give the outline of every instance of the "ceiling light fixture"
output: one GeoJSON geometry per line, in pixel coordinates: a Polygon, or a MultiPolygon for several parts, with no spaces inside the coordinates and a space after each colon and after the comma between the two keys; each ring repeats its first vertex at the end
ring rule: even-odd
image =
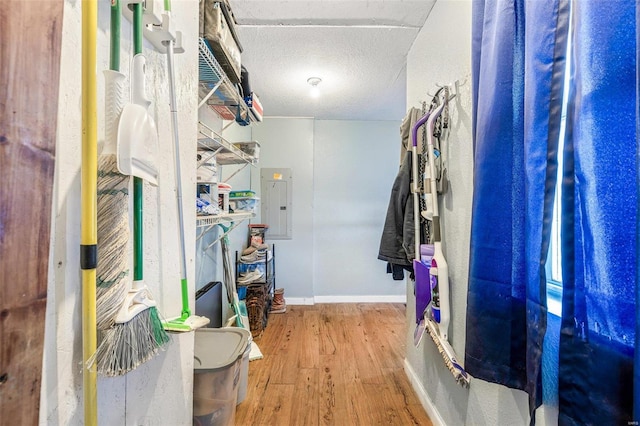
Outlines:
{"type": "Polygon", "coordinates": [[[321,78],[317,77],[309,77],[307,81],[308,84],[311,85],[310,95],[315,98],[319,97],[320,93],[320,91],[318,85],[322,82],[321,78]]]}

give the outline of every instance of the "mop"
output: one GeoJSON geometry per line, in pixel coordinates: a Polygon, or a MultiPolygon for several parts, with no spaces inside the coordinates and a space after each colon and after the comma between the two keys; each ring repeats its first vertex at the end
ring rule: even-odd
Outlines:
{"type": "MultiPolygon", "coordinates": [[[[170,339],[162,326],[155,301],[143,280],[142,231],[142,179],[136,176],[134,182],[134,278],[127,292],[121,300],[110,327],[102,331],[102,340],[91,362],[95,362],[99,373],[106,376],[119,376],[127,373],[152,358],[169,343],[170,339]]],[[[144,57],[140,54],[142,50],[142,5],[138,2],[134,7],[134,38],[135,54],[132,67],[132,102],[124,107],[118,125],[118,170],[123,174],[120,165],[120,147],[144,142],[131,136],[141,131],[154,132],[155,126],[147,116],[144,96],[144,57]],[[127,120],[126,114],[139,116],[144,115],[148,126],[140,125],[131,134],[127,120]]],[[[112,4],[112,13],[119,19],[120,6],[118,0],[112,4]]],[[[118,117],[112,115],[107,125],[108,129],[118,117]]],[[[112,27],[112,44],[118,35],[112,27]]],[[[118,101],[111,105],[107,105],[107,112],[114,108],[118,101]]],[[[111,200],[119,200],[116,194],[111,200]]],[[[112,57],[112,68],[116,65],[112,57]]],[[[122,209],[121,200],[117,207],[122,209]]],[[[114,93],[108,93],[108,99],[114,93]]],[[[125,194],[119,194],[126,199],[125,194]]]]}
{"type": "MultiPolygon", "coordinates": [[[[427,215],[431,217],[433,236],[433,255],[429,272],[429,283],[432,293],[430,309],[426,309],[424,315],[424,327],[436,345],[446,365],[458,383],[465,387],[469,387],[470,377],[458,361],[455,353],[448,340],[448,330],[450,319],[449,284],[448,279],[448,266],[442,250],[442,243],[435,171],[435,152],[433,140],[433,135],[436,121],[440,116],[448,101],[448,93],[445,89],[444,102],[419,120],[412,130],[413,154],[415,160],[417,156],[417,129],[426,123],[427,127],[427,144],[429,167],[429,179],[431,201],[429,205],[432,211],[427,215]]],[[[419,205],[416,201],[414,205],[414,217],[416,221],[415,250],[416,260],[420,261],[419,205]]],[[[417,161],[414,162],[414,197],[417,197],[417,161]]]]}
{"type": "MultiPolygon", "coordinates": [[[[240,327],[250,331],[250,325],[245,303],[240,302],[235,281],[235,277],[234,268],[230,259],[229,242],[227,234],[230,228],[218,223],[225,235],[220,240],[222,252],[225,288],[227,295],[228,301],[232,308],[235,314],[230,320],[231,323],[235,322],[237,327],[240,327]]],[[[251,348],[249,356],[249,361],[262,359],[263,355],[257,344],[251,339],[251,348]]]]}
{"type": "MultiPolygon", "coordinates": [[[[183,207],[180,155],[180,149],[175,88],[174,62],[173,61],[175,40],[167,40],[162,42],[166,49],[168,74],[169,80],[169,85],[171,121],[173,141],[174,165],[175,171],[178,217],[179,215],[180,257],[182,311],[179,317],[167,320],[163,322],[165,330],[180,332],[189,332],[205,326],[211,321],[207,318],[202,316],[193,315],[189,307],[185,244],[185,227],[183,207]]],[[[165,1],[165,17],[169,18],[170,5],[165,1]]]]}

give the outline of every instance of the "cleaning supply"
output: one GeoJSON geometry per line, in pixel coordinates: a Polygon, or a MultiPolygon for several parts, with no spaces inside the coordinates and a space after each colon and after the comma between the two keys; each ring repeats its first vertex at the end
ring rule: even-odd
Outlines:
{"type": "MultiPolygon", "coordinates": [[[[124,375],[155,356],[170,340],[162,325],[155,301],[143,280],[143,246],[142,191],[143,183],[141,178],[134,176],[134,198],[133,203],[134,215],[134,274],[132,286],[126,295],[115,319],[115,324],[103,333],[103,341],[95,354],[100,374],[108,376],[115,376],[124,375]]],[[[142,17],[143,11],[141,3],[134,3],[134,50],[136,54],[140,54],[142,50],[142,17]]],[[[126,114],[126,106],[122,114],[126,114]]]]}
{"type": "Polygon", "coordinates": [[[97,32],[97,1],[82,1],[82,154],[81,177],[81,240],[80,253],[82,284],[82,301],[83,391],[84,425],[97,425],[97,380],[96,367],[89,362],[96,349],[97,340],[96,325],[96,272],[97,250],[97,214],[96,209],[97,181],[97,86],[95,77],[97,32]]]}
{"type": "Polygon", "coordinates": [[[158,185],[158,171],[156,167],[156,154],[158,150],[158,136],[155,122],[147,110],[152,103],[145,97],[145,80],[146,58],[141,52],[134,56],[132,63],[131,102],[125,106],[119,122],[117,143],[118,155],[118,168],[122,174],[132,175],[145,180],[154,186],[158,185]]]}
{"type": "MultiPolygon", "coordinates": [[[[431,303],[431,309],[425,310],[424,327],[436,345],[447,367],[451,372],[458,383],[465,387],[469,386],[470,377],[458,361],[454,351],[448,340],[448,330],[450,318],[448,267],[442,248],[442,240],[437,192],[437,185],[435,173],[435,152],[433,140],[436,120],[441,116],[442,112],[448,105],[448,91],[444,89],[444,101],[432,111],[419,120],[412,130],[413,148],[415,153],[417,142],[417,129],[426,123],[427,127],[427,142],[429,169],[429,186],[431,201],[430,205],[433,237],[433,255],[429,272],[429,284],[432,290],[431,303]]],[[[414,202],[414,216],[418,221],[419,204],[414,202]]],[[[416,258],[420,260],[420,247],[416,243],[416,258]]],[[[414,164],[414,186],[417,181],[416,167],[414,164]]],[[[417,226],[415,241],[419,241],[419,230],[417,226]]]]}
{"type": "Polygon", "coordinates": [[[120,24],[121,6],[119,0],[115,0],[111,5],[110,52],[110,69],[105,71],[105,138],[98,162],[97,198],[98,244],[100,248],[98,253],[97,276],[97,330],[106,330],[114,324],[115,318],[131,285],[130,280],[128,255],[129,233],[129,193],[130,177],[120,173],[117,167],[116,136],[119,118],[123,108],[123,85],[126,77],[120,71],[120,24]]]}
{"type": "Polygon", "coordinates": [[[156,157],[158,150],[158,135],[155,121],[149,111],[151,101],[147,99],[145,91],[145,81],[146,59],[142,52],[143,24],[143,7],[142,0],[137,1],[127,0],[128,6],[133,8],[134,55],[131,65],[131,101],[124,106],[118,127],[117,148],[117,160],[118,168],[122,174],[135,176],[134,185],[141,185],[141,178],[156,187],[158,183],[158,174],[156,157]]]}
{"type": "MultiPolygon", "coordinates": [[[[224,234],[220,241],[223,260],[224,280],[228,302],[231,306],[235,314],[226,325],[229,326],[235,322],[235,325],[250,331],[250,326],[249,319],[245,302],[239,300],[235,279],[235,272],[230,259],[228,231],[234,226],[232,222],[228,227],[222,224],[218,224],[222,230],[224,234]]],[[[251,351],[248,359],[251,361],[264,358],[257,344],[254,341],[251,345],[251,351]]]]}
{"type": "MultiPolygon", "coordinates": [[[[182,310],[180,317],[174,318],[163,322],[164,328],[170,331],[185,332],[192,331],[207,325],[210,321],[208,318],[195,315],[190,311],[189,302],[186,262],[185,235],[185,226],[183,206],[180,153],[180,149],[177,112],[177,105],[175,92],[174,53],[174,44],[175,40],[167,40],[162,43],[166,48],[170,101],[171,122],[173,141],[173,148],[177,198],[176,198],[179,223],[179,230],[180,242],[179,246],[180,258],[182,310]]],[[[169,0],[165,0],[165,19],[170,19],[170,7],[169,0]]]]}
{"type": "Polygon", "coordinates": [[[433,134],[436,119],[440,116],[443,110],[446,106],[447,98],[447,92],[445,92],[445,101],[432,112],[427,122],[427,142],[430,177],[429,181],[431,197],[433,242],[434,247],[429,274],[432,293],[431,314],[432,318],[438,325],[439,333],[441,338],[446,341],[448,340],[448,329],[450,321],[449,291],[448,274],[448,266],[442,250],[441,230],[437,194],[437,186],[435,174],[435,149],[433,143],[433,134]]]}
{"type": "Polygon", "coordinates": [[[414,331],[414,346],[419,347],[426,330],[426,315],[428,306],[431,301],[431,288],[428,267],[422,263],[420,249],[421,245],[420,200],[419,171],[420,158],[418,156],[418,129],[426,123],[430,115],[428,111],[425,115],[417,120],[412,128],[410,133],[412,145],[411,146],[411,191],[413,200],[414,238],[414,256],[413,265],[415,278],[416,322],[416,328],[414,331]]]}
{"type": "Polygon", "coordinates": [[[421,260],[414,259],[413,264],[415,276],[415,305],[416,324],[418,324],[424,316],[426,310],[431,302],[431,296],[432,290],[430,281],[429,270],[431,266],[431,261],[433,256],[434,248],[431,244],[420,244],[421,256],[421,260]]]}

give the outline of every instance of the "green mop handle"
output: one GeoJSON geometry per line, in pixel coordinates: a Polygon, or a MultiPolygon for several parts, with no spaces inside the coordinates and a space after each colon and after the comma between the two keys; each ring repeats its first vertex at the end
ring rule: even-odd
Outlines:
{"type": "Polygon", "coordinates": [[[116,71],[120,71],[120,43],[121,25],[120,21],[121,7],[120,0],[115,0],[112,4],[111,8],[110,23],[110,30],[111,34],[110,45],[110,69],[116,71]]]}
{"type": "Polygon", "coordinates": [[[186,278],[181,278],[181,287],[182,303],[182,307],[181,318],[186,319],[191,316],[191,312],[188,301],[188,284],[186,278]]]}
{"type": "MultiPolygon", "coordinates": [[[[142,230],[143,222],[143,183],[142,179],[138,177],[134,177],[133,182],[133,218],[134,246],[134,282],[143,280],[143,234],[142,230]]],[[[134,47],[134,54],[142,53],[142,44],[143,12],[142,3],[134,3],[133,8],[134,47]]]]}

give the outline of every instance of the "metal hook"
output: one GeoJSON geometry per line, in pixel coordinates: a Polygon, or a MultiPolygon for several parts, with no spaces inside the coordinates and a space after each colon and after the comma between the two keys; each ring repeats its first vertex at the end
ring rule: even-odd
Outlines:
{"type": "MultiPolygon", "coordinates": [[[[466,84],[467,82],[467,78],[463,79],[462,84],[459,79],[458,79],[453,82],[448,84],[444,84],[436,83],[437,88],[448,88],[450,92],[451,96],[447,99],[449,101],[456,97],[459,93],[460,89],[460,87],[466,84]]],[[[428,95],[433,97],[433,96],[428,93],[428,95]]]]}
{"type": "Polygon", "coordinates": [[[455,81],[455,91],[454,95],[451,99],[460,93],[460,87],[465,85],[467,82],[467,78],[465,77],[461,84],[459,79],[455,81]]]}

